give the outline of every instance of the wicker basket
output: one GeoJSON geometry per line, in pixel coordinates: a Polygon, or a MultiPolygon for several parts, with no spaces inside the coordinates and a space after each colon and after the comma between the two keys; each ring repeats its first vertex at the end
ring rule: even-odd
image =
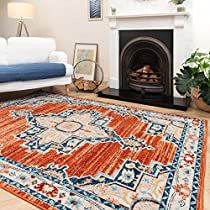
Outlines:
{"type": "Polygon", "coordinates": [[[206,104],[202,98],[200,98],[200,92],[199,94],[200,90],[198,88],[194,88],[192,91],[192,98],[198,108],[206,112],[210,112],[210,105],[206,104]]]}
{"type": "Polygon", "coordinates": [[[86,59],[77,63],[74,67],[74,69],[72,77],[72,82],[77,89],[82,92],[95,92],[97,91],[99,87],[102,83],[104,79],[104,73],[102,68],[99,64],[94,61],[86,59]],[[101,76],[99,78],[92,80],[87,80],[83,78],[85,77],[77,77],[76,75],[77,67],[81,64],[85,62],[90,62],[94,64],[95,66],[95,74],[99,74],[99,72],[101,76]]]}

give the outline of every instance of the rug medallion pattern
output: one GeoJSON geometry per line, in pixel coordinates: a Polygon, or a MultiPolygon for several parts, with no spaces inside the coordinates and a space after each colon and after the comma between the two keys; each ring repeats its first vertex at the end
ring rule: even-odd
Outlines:
{"type": "Polygon", "coordinates": [[[109,210],[114,209],[125,210],[129,209],[142,210],[169,209],[202,209],[202,189],[205,148],[207,122],[197,119],[160,113],[86,100],[50,94],[39,94],[19,100],[1,103],[0,108],[0,187],[43,209],[82,210],[109,210]]]}

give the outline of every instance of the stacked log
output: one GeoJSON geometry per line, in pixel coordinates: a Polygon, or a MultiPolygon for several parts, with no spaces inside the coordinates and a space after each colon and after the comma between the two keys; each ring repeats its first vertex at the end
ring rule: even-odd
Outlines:
{"type": "Polygon", "coordinates": [[[97,89],[98,85],[99,85],[97,81],[94,81],[86,80],[82,77],[78,78],[80,79],[74,79],[73,82],[76,87],[80,90],[85,91],[95,91],[93,90],[97,89]]]}
{"type": "Polygon", "coordinates": [[[161,79],[161,77],[157,75],[153,69],[152,69],[150,65],[145,65],[143,68],[139,69],[134,72],[129,73],[129,76],[133,79],[137,80],[141,82],[155,83],[159,83],[161,79]]]}

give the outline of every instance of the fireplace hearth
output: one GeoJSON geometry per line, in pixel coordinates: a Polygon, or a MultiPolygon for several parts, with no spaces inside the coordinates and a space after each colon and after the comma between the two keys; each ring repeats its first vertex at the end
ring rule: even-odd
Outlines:
{"type": "Polygon", "coordinates": [[[140,95],[138,92],[134,91],[124,90],[120,90],[111,88],[107,88],[103,90],[98,92],[98,96],[100,97],[107,98],[111,98],[111,99],[124,101],[138,103],[152,106],[156,106],[161,107],[185,111],[187,110],[190,104],[191,100],[190,98],[185,98],[171,97],[162,95],[154,94],[151,93],[151,94],[140,95]]]}

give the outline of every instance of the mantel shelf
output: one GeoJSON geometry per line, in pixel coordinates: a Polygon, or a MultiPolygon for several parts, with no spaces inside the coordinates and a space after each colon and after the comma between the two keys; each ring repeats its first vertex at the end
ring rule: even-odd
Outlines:
{"type": "Polygon", "coordinates": [[[168,13],[160,13],[144,14],[128,15],[112,15],[106,16],[106,18],[111,19],[127,19],[138,18],[153,17],[175,17],[182,16],[189,17],[190,15],[190,13],[188,12],[170,12],[168,13]]]}

